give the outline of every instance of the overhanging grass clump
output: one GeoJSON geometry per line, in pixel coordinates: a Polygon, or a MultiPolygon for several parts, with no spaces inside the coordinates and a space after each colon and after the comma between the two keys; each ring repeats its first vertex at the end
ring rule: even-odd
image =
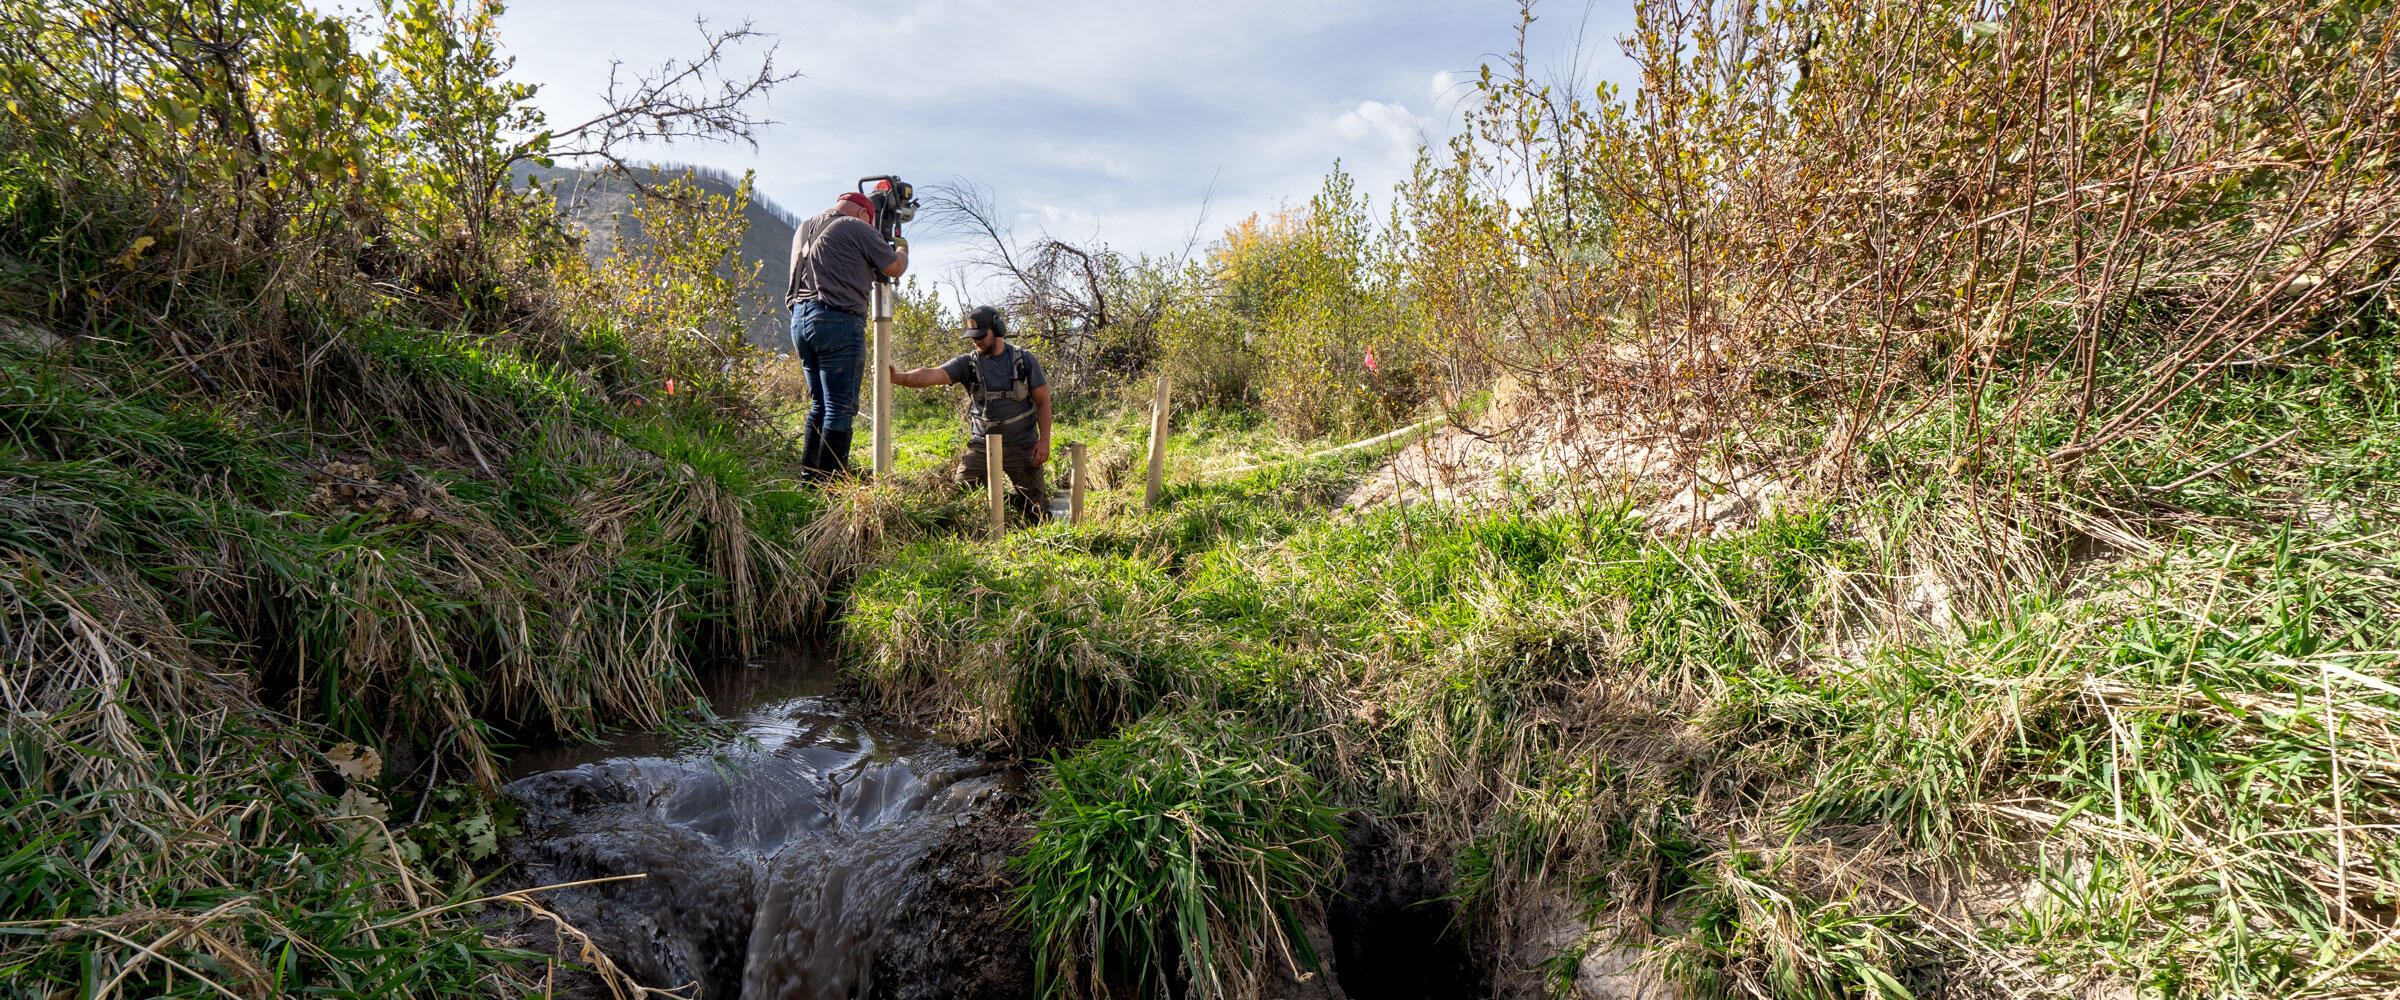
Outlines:
{"type": "Polygon", "coordinates": [[[1025,854],[1011,862],[1023,879],[1021,903],[1035,928],[1036,969],[1051,991],[1076,983],[1091,996],[1119,986],[1142,996],[1182,989],[1197,997],[1254,995],[1259,978],[1276,965],[1296,972],[1315,964],[1301,924],[1338,873],[1339,822],[1307,772],[1271,752],[1238,717],[1218,717],[1187,709],[1160,714],[1058,760],[1041,802],[1042,817],[1025,854]]]}
{"type": "Polygon", "coordinates": [[[935,704],[969,709],[949,719],[962,736],[1027,745],[1091,739],[1142,717],[1166,691],[1188,689],[1206,667],[1202,649],[1209,644],[1194,617],[1170,605],[1171,583],[1156,565],[1138,558],[1064,553],[1037,560],[1018,559],[986,547],[940,539],[897,552],[890,564],[868,574],[851,594],[843,641],[864,654],[860,665],[870,685],[893,703],[932,697],[935,704]]]}
{"type": "MultiPolygon", "coordinates": [[[[585,732],[603,724],[653,724],[690,697],[687,662],[712,642],[735,646],[755,635],[799,628],[816,610],[823,583],[797,562],[783,538],[814,504],[753,470],[754,457],[667,419],[618,437],[618,423],[491,395],[466,416],[479,452],[369,433],[362,449],[307,459],[308,426],[293,414],[232,414],[205,398],[162,391],[157,370],[106,345],[44,352],[13,342],[0,345],[10,388],[0,402],[0,494],[20,556],[57,573],[106,573],[155,590],[163,615],[206,655],[244,665],[268,698],[361,741],[391,737],[449,745],[470,772],[489,776],[489,724],[585,732]],[[626,443],[645,438],[665,456],[626,443]]],[[[424,368],[383,380],[439,381],[424,368]]]]}

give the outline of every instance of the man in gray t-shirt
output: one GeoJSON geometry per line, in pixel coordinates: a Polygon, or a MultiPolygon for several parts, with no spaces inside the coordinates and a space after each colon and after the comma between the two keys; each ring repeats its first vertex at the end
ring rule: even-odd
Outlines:
{"type": "Polygon", "coordinates": [[[1041,363],[1031,353],[1006,342],[1006,323],[994,307],[985,306],[974,309],[961,336],[972,340],[976,349],[934,367],[886,372],[894,385],[919,388],[955,384],[965,387],[970,395],[966,447],[958,461],[958,475],[966,488],[981,488],[987,476],[986,434],[1003,435],[1001,468],[1012,483],[1012,503],[1028,520],[1038,522],[1047,515],[1043,468],[1050,456],[1052,420],[1051,397],[1041,363]]]}
{"type": "Polygon", "coordinates": [[[865,331],[873,285],[878,276],[897,277],[906,271],[908,259],[905,240],[886,242],[874,225],[874,208],[865,195],[845,192],[829,210],[803,222],[795,231],[787,293],[794,353],[800,358],[811,401],[805,429],[802,465],[808,479],[820,479],[845,472],[864,365],[865,331]]]}

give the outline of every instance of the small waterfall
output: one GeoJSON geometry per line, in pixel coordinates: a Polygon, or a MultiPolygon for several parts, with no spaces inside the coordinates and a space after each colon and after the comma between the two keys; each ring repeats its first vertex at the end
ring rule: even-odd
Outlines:
{"type": "MultiPolygon", "coordinates": [[[[1007,776],[994,766],[948,749],[920,730],[865,721],[822,694],[768,698],[734,719],[739,736],[675,748],[650,738],[598,753],[570,748],[518,759],[520,777],[505,787],[525,808],[525,832],[508,844],[516,884],[539,885],[642,872],[647,878],[547,894],[544,901],[597,940],[621,967],[651,985],[671,988],[697,982],[702,996],[823,1000],[946,993],[936,983],[876,984],[877,960],[896,925],[923,918],[941,849],[999,799],[1007,776]]],[[[908,933],[916,945],[908,961],[924,961],[924,938],[952,935],[953,927],[919,927],[908,933]]]]}

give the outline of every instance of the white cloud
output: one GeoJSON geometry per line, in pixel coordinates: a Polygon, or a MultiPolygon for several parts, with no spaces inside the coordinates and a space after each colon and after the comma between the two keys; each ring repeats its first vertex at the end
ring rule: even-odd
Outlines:
{"type": "MultiPolygon", "coordinates": [[[[1015,216],[1017,222],[1030,225],[1039,231],[1070,240],[1077,240],[1098,229],[1101,223],[1101,217],[1089,211],[1048,203],[1031,204],[1015,216]]],[[[1019,235],[1031,235],[1027,231],[1019,235]]]]}
{"type": "Polygon", "coordinates": [[[1345,139],[1358,140],[1374,135],[1391,144],[1404,145],[1412,149],[1422,141],[1429,129],[1431,121],[1409,112],[1405,106],[1395,103],[1366,100],[1340,116],[1334,123],[1335,131],[1345,139]]]}
{"type": "Polygon", "coordinates": [[[1432,74],[1429,84],[1429,99],[1436,108],[1455,97],[1451,92],[1457,81],[1449,70],[1438,70],[1432,74]]]}
{"type": "Polygon", "coordinates": [[[1044,141],[1033,147],[1034,158],[1042,163],[1065,170],[1096,174],[1119,180],[1135,180],[1139,173],[1135,166],[1120,153],[1098,143],[1087,143],[1066,147],[1051,141],[1044,141]]]}

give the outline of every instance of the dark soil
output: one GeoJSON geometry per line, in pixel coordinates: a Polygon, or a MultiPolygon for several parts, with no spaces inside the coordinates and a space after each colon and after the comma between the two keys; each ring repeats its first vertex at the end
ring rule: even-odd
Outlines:
{"type": "Polygon", "coordinates": [[[1018,779],[1000,804],[956,828],[950,838],[926,857],[917,874],[925,880],[919,896],[922,903],[886,930],[875,963],[869,1000],[1028,1000],[1036,996],[1030,927],[1014,918],[1014,894],[1005,863],[1010,854],[1020,851],[1031,836],[1030,796],[1018,779]]]}
{"type": "Polygon", "coordinates": [[[1453,903],[1444,897],[1451,889],[1447,869],[1410,855],[1391,830],[1372,820],[1360,820],[1348,829],[1345,879],[1341,894],[1328,909],[1327,924],[1333,943],[1332,963],[1341,989],[1352,998],[1383,1000],[1454,1000],[1492,995],[1488,973],[1467,948],[1453,903]]]}

